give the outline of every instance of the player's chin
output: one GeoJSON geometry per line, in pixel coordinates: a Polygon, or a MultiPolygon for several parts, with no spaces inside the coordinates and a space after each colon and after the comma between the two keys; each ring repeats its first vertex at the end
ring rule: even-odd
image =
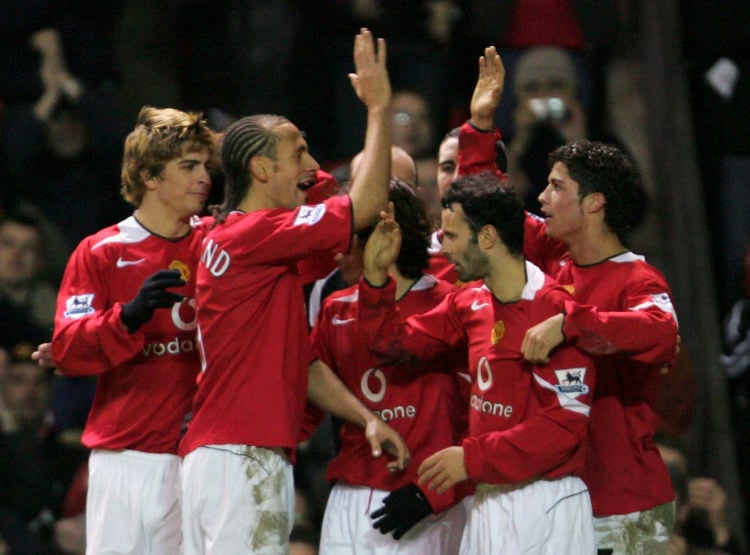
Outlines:
{"type": "Polygon", "coordinates": [[[295,207],[305,204],[307,201],[307,194],[306,189],[301,189],[303,188],[297,187],[295,195],[295,203],[296,203],[295,207]]]}

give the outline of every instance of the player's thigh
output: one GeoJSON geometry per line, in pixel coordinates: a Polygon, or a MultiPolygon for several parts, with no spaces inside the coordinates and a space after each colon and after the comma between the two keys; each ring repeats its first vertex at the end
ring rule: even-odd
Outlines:
{"type": "Polygon", "coordinates": [[[594,519],[594,526],[597,548],[604,550],[611,549],[613,555],[628,555],[632,553],[647,553],[655,555],[666,554],[675,520],[675,510],[673,501],[651,509],[622,515],[615,515],[594,519]]]}
{"type": "Polygon", "coordinates": [[[251,446],[231,445],[202,446],[185,457],[182,468],[184,553],[212,553],[224,555],[235,553],[280,553],[288,549],[289,534],[293,525],[294,491],[292,467],[285,455],[279,451],[251,446]]]}
{"type": "Polygon", "coordinates": [[[460,553],[467,555],[475,553],[536,553],[540,554],[573,553],[588,554],[594,552],[591,504],[587,488],[579,478],[567,477],[552,481],[543,480],[512,486],[479,485],[469,512],[462,540],[460,553]]]}
{"type": "Polygon", "coordinates": [[[178,552],[181,541],[180,524],[180,510],[179,459],[176,455],[147,453],[127,450],[121,451],[95,450],[90,455],[89,468],[86,519],[87,553],[147,554],[152,553],[178,552]]]}

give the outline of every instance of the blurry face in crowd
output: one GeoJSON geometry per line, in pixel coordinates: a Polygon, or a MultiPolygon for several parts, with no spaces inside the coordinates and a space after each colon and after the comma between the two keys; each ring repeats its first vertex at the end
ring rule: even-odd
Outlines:
{"type": "Polygon", "coordinates": [[[39,230],[35,227],[9,221],[0,226],[0,284],[15,286],[30,282],[42,268],[41,238],[39,230]]]}
{"type": "Polygon", "coordinates": [[[433,125],[430,118],[429,106],[424,98],[412,92],[405,91],[393,94],[391,109],[392,117],[392,128],[393,144],[403,148],[412,156],[422,156],[428,153],[433,143],[433,125]]]}
{"type": "Polygon", "coordinates": [[[88,141],[88,129],[84,120],[73,112],[64,109],[49,121],[47,129],[47,136],[48,144],[52,152],[58,157],[64,160],[72,159],[82,153],[86,146],[88,141]]]}
{"type": "Polygon", "coordinates": [[[5,409],[13,416],[18,426],[40,424],[47,409],[50,390],[46,370],[38,366],[37,362],[29,361],[27,362],[13,362],[9,364],[4,378],[0,382],[1,386],[0,391],[5,409]]]}

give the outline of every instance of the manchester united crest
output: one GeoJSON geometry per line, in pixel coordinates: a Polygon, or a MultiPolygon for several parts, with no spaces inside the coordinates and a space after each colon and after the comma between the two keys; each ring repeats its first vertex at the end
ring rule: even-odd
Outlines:
{"type": "Polygon", "coordinates": [[[169,269],[174,270],[179,270],[182,281],[188,282],[190,278],[191,274],[189,266],[183,262],[178,260],[173,260],[169,265],[169,269]]]}
{"type": "Polygon", "coordinates": [[[497,343],[501,341],[504,336],[506,328],[505,323],[501,320],[495,323],[492,329],[491,336],[491,341],[492,345],[496,345],[497,343]]]}

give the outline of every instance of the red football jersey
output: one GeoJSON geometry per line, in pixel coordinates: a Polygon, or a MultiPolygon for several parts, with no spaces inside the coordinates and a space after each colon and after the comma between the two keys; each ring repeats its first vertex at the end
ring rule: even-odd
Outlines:
{"type": "Polygon", "coordinates": [[[132,216],[83,240],[69,259],[58,296],[52,354],[61,372],[68,376],[98,375],[96,394],[81,441],[89,448],[130,449],[156,453],[175,453],[184,419],[190,409],[199,363],[195,334],[195,271],[202,233],[198,228],[180,240],[171,240],[152,234],[140,225],[132,216]],[[152,318],[133,334],[129,333],[120,318],[122,304],[134,299],[146,277],[162,269],[178,269],[187,283],[182,287],[170,289],[186,298],[169,309],[157,309],[152,318]]]}
{"type": "Polygon", "coordinates": [[[510,484],[541,477],[552,479],[568,475],[580,475],[583,467],[594,376],[591,360],[573,346],[556,349],[547,365],[535,366],[524,360],[520,348],[526,329],[561,311],[570,295],[534,265],[526,262],[527,281],[520,300],[509,303],[500,303],[482,282],[472,282],[448,296],[437,306],[425,314],[410,316],[401,324],[398,307],[393,301],[393,283],[379,289],[369,287],[363,279],[360,283],[359,317],[373,350],[389,360],[407,355],[428,356],[459,348],[466,349],[472,382],[469,417],[469,436],[462,441],[469,478],[476,483],[510,484]]]}
{"type": "MultiPolygon", "coordinates": [[[[358,285],[332,294],[327,298],[312,334],[314,354],[327,364],[365,405],[380,416],[403,437],[410,450],[412,460],[405,472],[394,473],[387,470],[385,458],[372,458],[370,447],[360,427],[345,422],[341,429],[341,451],[328,465],[327,479],[390,491],[418,480],[416,472],[421,462],[430,455],[446,447],[458,444],[466,432],[469,380],[466,368],[466,357],[463,351],[407,361],[401,364],[379,364],[375,356],[368,348],[358,320],[358,285]]],[[[428,275],[423,277],[396,303],[402,317],[427,311],[435,306],[456,287],[428,275]]],[[[434,511],[441,512],[456,502],[467,491],[451,491],[441,495],[422,488],[434,511]]]]}
{"type": "Polygon", "coordinates": [[[659,418],[654,409],[658,388],[663,378],[663,368],[674,363],[676,355],[677,318],[670,298],[671,294],[664,277],[640,256],[628,252],[594,265],[578,266],[567,259],[557,275],[558,281],[572,292],[575,299],[586,304],[566,303],[564,335],[593,357],[597,370],[597,380],[590,427],[590,445],[583,477],[589,487],[595,516],[622,514],[648,509],[670,501],[674,498],[669,473],[653,441],[659,418]]]}
{"type": "Polygon", "coordinates": [[[314,206],[304,205],[294,210],[278,209],[231,213],[223,223],[210,230],[205,237],[197,272],[198,336],[201,347],[202,371],[193,406],[193,417],[180,447],[180,455],[184,456],[198,447],[213,444],[237,444],[285,448],[291,452],[297,444],[306,398],[308,367],[312,359],[303,298],[303,280],[298,262],[316,253],[346,251],[353,231],[351,204],[349,196],[339,196],[314,206]]]}

